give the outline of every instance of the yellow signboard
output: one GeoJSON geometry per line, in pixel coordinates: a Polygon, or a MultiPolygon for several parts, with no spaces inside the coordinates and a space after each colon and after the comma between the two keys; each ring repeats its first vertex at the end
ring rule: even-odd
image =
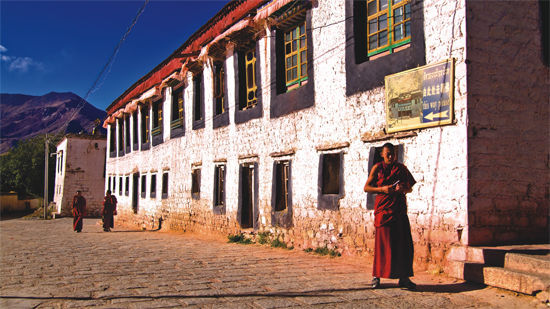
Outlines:
{"type": "Polygon", "coordinates": [[[454,59],[449,59],[442,62],[436,63],[390,75],[385,77],[386,102],[386,132],[389,133],[420,128],[436,126],[452,123],[454,111],[454,100],[453,96],[454,90],[454,59]]]}

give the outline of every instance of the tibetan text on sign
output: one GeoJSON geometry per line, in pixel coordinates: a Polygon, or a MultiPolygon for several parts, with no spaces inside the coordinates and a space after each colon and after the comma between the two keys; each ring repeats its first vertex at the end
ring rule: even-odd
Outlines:
{"type": "Polygon", "coordinates": [[[454,63],[453,59],[449,59],[442,62],[436,63],[386,76],[385,80],[386,98],[386,130],[388,133],[413,129],[443,125],[452,123],[453,119],[454,67],[454,63]]]}

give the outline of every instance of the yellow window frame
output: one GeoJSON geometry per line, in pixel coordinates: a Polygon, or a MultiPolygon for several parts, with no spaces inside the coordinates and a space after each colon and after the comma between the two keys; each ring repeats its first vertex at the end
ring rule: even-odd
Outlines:
{"type": "Polygon", "coordinates": [[[400,25],[404,27],[407,22],[411,23],[411,15],[407,19],[403,15],[403,19],[400,23],[395,23],[395,10],[402,8],[404,13],[406,9],[406,5],[411,5],[411,0],[387,0],[387,8],[380,10],[380,0],[367,0],[367,52],[369,56],[386,51],[392,52],[393,48],[409,43],[411,39],[411,35],[404,37],[396,41],[393,36],[396,27],[400,25]],[[386,31],[386,44],[377,47],[372,49],[370,47],[370,38],[376,35],[377,37],[382,31],[386,31]],[[378,21],[378,17],[386,15],[386,28],[380,29],[377,22],[377,30],[370,34],[371,21],[378,21]],[[376,2],[377,12],[369,16],[368,7],[372,2],[376,2]]]}
{"type": "Polygon", "coordinates": [[[214,94],[213,94],[216,101],[216,105],[221,104],[221,112],[220,114],[225,112],[224,91],[224,75],[225,73],[223,64],[218,64],[215,66],[214,79],[214,94]]]}
{"type": "Polygon", "coordinates": [[[245,72],[246,78],[245,76],[246,82],[245,80],[246,86],[246,105],[244,109],[245,110],[252,107],[256,105],[257,101],[256,93],[257,89],[256,80],[256,69],[255,67],[256,63],[255,48],[253,48],[245,53],[245,72]]]}
{"type": "Polygon", "coordinates": [[[285,71],[286,86],[289,86],[301,81],[307,79],[307,30],[305,21],[304,21],[284,33],[285,71]],[[294,77],[293,70],[295,69],[296,74],[294,77]]]}

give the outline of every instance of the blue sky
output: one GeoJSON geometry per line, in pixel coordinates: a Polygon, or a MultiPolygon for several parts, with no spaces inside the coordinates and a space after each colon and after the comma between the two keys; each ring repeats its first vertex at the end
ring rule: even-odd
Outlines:
{"type": "MultiPolygon", "coordinates": [[[[31,95],[42,95],[52,91],[59,92],[73,92],[84,98],[111,55],[115,47],[145,1],[8,1],[0,0],[0,93],[19,93],[31,95]]],[[[201,1],[193,0],[168,1],[150,0],[135,26],[123,44],[108,74],[97,90],[88,97],[89,102],[103,110],[136,81],[146,74],[184,43],[186,39],[223,7],[229,1],[201,1]]]]}

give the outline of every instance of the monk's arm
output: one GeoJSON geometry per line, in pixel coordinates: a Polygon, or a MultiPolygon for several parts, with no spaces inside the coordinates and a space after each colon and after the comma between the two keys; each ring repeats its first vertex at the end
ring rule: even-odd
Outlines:
{"type": "Polygon", "coordinates": [[[365,192],[374,193],[389,193],[391,189],[391,186],[387,186],[377,187],[374,184],[375,175],[377,171],[377,166],[373,167],[366,182],[364,186],[364,190],[365,192]]]}

